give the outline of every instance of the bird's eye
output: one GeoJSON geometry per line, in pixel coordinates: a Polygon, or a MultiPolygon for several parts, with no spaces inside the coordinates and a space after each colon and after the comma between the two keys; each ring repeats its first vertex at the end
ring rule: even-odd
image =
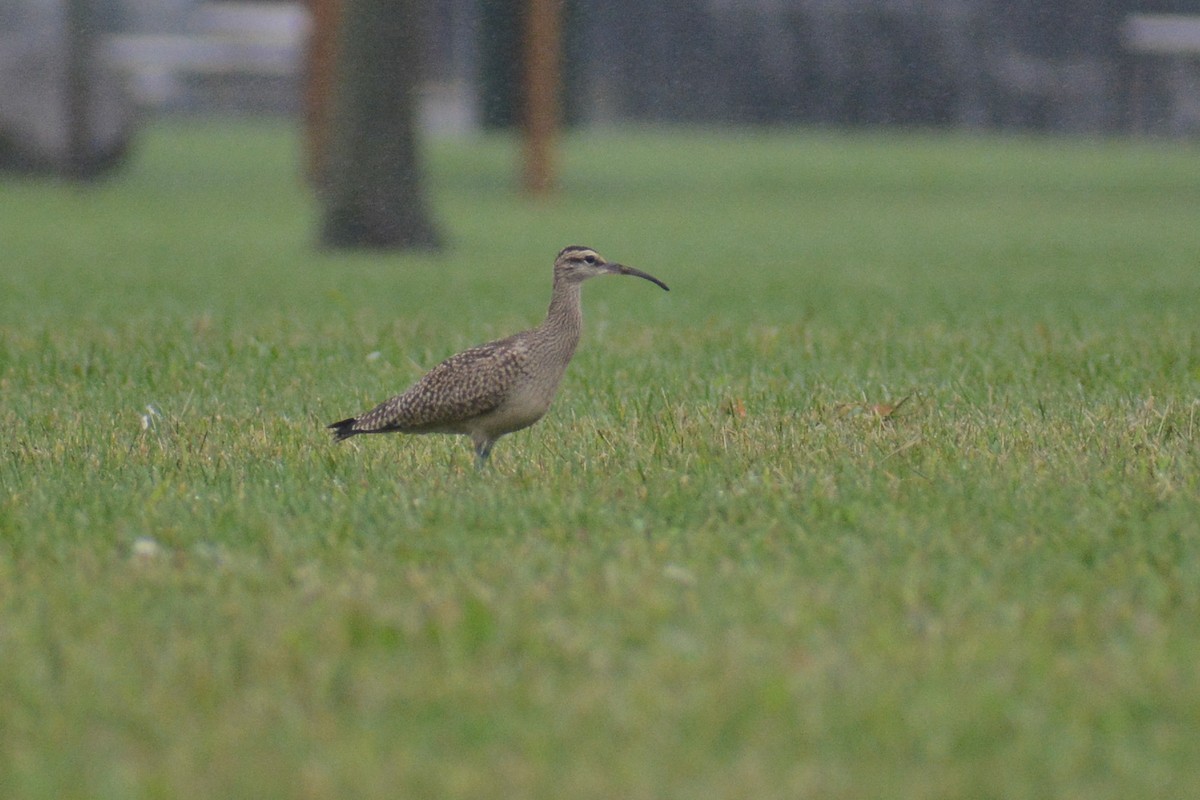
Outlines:
{"type": "Polygon", "coordinates": [[[593,255],[588,255],[584,257],[585,264],[586,263],[593,266],[596,262],[596,257],[593,255]]]}

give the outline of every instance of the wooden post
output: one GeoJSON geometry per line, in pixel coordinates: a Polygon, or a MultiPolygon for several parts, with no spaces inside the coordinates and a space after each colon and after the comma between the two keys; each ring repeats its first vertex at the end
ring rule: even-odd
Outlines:
{"type": "Polygon", "coordinates": [[[522,125],[523,131],[523,170],[522,187],[528,194],[539,196],[550,194],[556,186],[554,155],[560,115],[559,101],[561,64],[560,47],[562,20],[562,0],[526,0],[524,27],[524,81],[522,125]]]}
{"type": "Polygon", "coordinates": [[[305,164],[306,176],[311,186],[320,191],[324,189],[328,179],[326,172],[332,97],[340,19],[342,11],[342,0],[308,0],[311,22],[307,51],[304,92],[305,164]]]}

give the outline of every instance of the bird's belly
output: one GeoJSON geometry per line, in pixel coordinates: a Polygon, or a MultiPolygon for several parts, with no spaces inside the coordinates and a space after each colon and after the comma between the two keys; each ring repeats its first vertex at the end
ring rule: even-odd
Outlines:
{"type": "Polygon", "coordinates": [[[535,386],[530,386],[520,391],[515,392],[493,411],[479,418],[476,422],[479,428],[494,436],[520,430],[537,422],[548,410],[554,395],[553,387],[548,391],[535,386]]]}

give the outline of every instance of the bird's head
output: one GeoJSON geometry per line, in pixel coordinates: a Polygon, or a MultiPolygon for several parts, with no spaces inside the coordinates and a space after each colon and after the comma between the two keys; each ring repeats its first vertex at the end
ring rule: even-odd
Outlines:
{"type": "Polygon", "coordinates": [[[670,291],[666,284],[651,275],[631,267],[605,260],[600,254],[590,248],[576,245],[571,245],[560,251],[555,261],[554,274],[556,281],[563,280],[575,283],[580,283],[595,276],[609,274],[636,276],[647,280],[666,290],[670,291]]]}

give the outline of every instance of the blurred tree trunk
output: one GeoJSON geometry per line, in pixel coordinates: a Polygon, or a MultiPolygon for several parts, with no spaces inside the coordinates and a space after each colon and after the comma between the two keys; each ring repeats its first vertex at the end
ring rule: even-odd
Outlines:
{"type": "Polygon", "coordinates": [[[85,180],[95,176],[91,155],[91,95],[92,83],[88,72],[94,62],[95,30],[92,17],[90,0],[68,0],[66,7],[66,105],[67,141],[65,171],[68,177],[75,180],[85,180]]]}
{"type": "Polygon", "coordinates": [[[323,141],[324,154],[316,159],[318,192],[324,208],[320,243],[335,248],[438,249],[443,240],[430,214],[424,184],[417,129],[417,94],[424,41],[420,0],[344,0],[337,25],[337,50],[325,132],[315,141],[323,141]]]}
{"type": "Polygon", "coordinates": [[[521,70],[522,12],[524,0],[479,0],[480,17],[479,34],[480,67],[479,74],[479,109],[481,126],[487,130],[510,129],[519,124],[521,70]]]}

